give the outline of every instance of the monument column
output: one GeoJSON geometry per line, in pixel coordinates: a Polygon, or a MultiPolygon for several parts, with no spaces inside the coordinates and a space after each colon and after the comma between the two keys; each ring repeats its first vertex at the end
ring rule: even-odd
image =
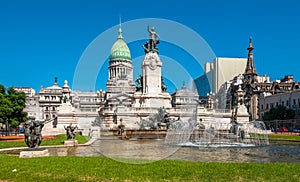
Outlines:
{"type": "Polygon", "coordinates": [[[142,64],[143,84],[143,93],[146,94],[160,94],[162,93],[161,82],[161,71],[162,63],[157,53],[155,52],[150,52],[148,53],[147,53],[142,64]]]}
{"type": "Polygon", "coordinates": [[[151,28],[151,31],[148,25],[149,39],[149,43],[148,40],[144,46],[144,50],[146,54],[143,61],[142,65],[143,83],[143,93],[146,94],[160,94],[162,93],[161,84],[161,71],[162,63],[158,55],[158,48],[155,46],[160,43],[159,42],[160,38],[158,34],[154,31],[154,27],[151,28]]]}
{"type": "Polygon", "coordinates": [[[157,44],[159,44],[160,37],[158,35],[154,30],[154,26],[150,29],[148,25],[149,39],[143,46],[145,54],[144,59],[142,63],[142,82],[141,80],[142,90],[141,88],[142,93],[136,93],[136,101],[135,107],[140,108],[146,108],[157,109],[162,107],[167,108],[171,108],[171,96],[167,92],[163,91],[162,86],[162,62],[159,57],[158,52],[157,44]]]}

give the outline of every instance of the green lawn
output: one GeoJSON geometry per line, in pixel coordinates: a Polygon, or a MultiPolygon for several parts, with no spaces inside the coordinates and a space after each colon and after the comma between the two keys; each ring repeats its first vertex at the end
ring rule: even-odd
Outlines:
{"type": "Polygon", "coordinates": [[[0,149],[3,148],[7,148],[22,147],[26,147],[26,145],[24,141],[22,142],[5,141],[0,141],[0,149]]]}
{"type": "MultiPolygon", "coordinates": [[[[61,135],[57,135],[55,138],[51,139],[43,140],[41,144],[41,146],[58,145],[63,145],[65,140],[67,139],[66,134],[59,134],[61,135]]],[[[26,147],[26,145],[24,141],[17,142],[9,141],[0,141],[0,148],[4,148],[21,147],[26,147]]],[[[78,142],[80,144],[86,143],[89,139],[89,137],[80,135],[76,135],[75,138],[78,142]]]]}
{"type": "MultiPolygon", "coordinates": [[[[57,135],[56,138],[44,140],[42,141],[41,146],[58,145],[63,145],[65,140],[67,140],[67,138],[66,134],[59,134],[61,135],[57,135]]],[[[75,138],[77,141],[78,139],[78,144],[82,144],[87,142],[90,138],[90,137],[80,135],[76,135],[75,138]]]]}
{"type": "Polygon", "coordinates": [[[269,139],[275,139],[290,140],[296,140],[300,141],[300,135],[286,135],[282,136],[276,135],[269,135],[269,137],[268,135],[269,139]]]}
{"type": "MultiPolygon", "coordinates": [[[[268,135],[268,138],[270,139],[274,139],[289,140],[293,140],[300,141],[300,135],[275,135],[272,134],[268,135]]],[[[262,134],[250,133],[249,132],[250,137],[254,137],[263,138],[266,136],[262,134]]]]}
{"type": "Polygon", "coordinates": [[[77,157],[73,156],[63,157],[24,158],[23,158],[2,154],[0,157],[0,180],[17,181],[140,181],[215,181],[299,181],[300,177],[300,163],[221,163],[199,162],[193,162],[173,161],[163,160],[145,164],[133,164],[121,163],[108,158],[98,157],[77,157]],[[12,171],[16,168],[16,172],[12,171]]]}

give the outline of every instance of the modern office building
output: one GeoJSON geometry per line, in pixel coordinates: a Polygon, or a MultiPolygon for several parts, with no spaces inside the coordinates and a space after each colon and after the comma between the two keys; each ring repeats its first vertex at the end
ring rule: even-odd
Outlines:
{"type": "Polygon", "coordinates": [[[213,60],[213,63],[210,63],[206,62],[204,70],[204,74],[196,79],[195,78],[195,82],[198,92],[199,96],[205,96],[212,91],[213,95],[218,93],[221,86],[223,84],[227,81],[233,80],[231,79],[239,74],[243,74],[245,70],[247,62],[247,58],[230,58],[218,57],[213,60]]]}

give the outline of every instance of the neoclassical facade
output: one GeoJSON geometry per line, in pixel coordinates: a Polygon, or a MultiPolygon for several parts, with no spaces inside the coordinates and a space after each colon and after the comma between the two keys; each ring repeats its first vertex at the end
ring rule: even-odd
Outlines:
{"type": "Polygon", "coordinates": [[[39,97],[38,101],[40,109],[41,114],[40,116],[42,117],[38,117],[35,119],[48,120],[57,117],[57,108],[60,106],[62,97],[62,87],[59,86],[57,82],[57,78],[55,78],[53,85],[49,87],[43,88],[45,87],[41,87],[41,89],[38,95],[39,95],[39,97]]]}
{"type": "Polygon", "coordinates": [[[289,109],[293,109],[295,112],[295,118],[299,119],[300,117],[300,89],[296,89],[288,92],[276,94],[267,93],[261,94],[259,100],[260,114],[260,118],[262,118],[265,112],[267,112],[271,109],[280,105],[283,106],[284,106],[289,109]]]}
{"type": "Polygon", "coordinates": [[[159,36],[154,30],[154,28],[148,30],[149,32],[149,39],[143,46],[145,53],[143,61],[141,65],[142,70],[142,74],[135,82],[133,79],[133,69],[130,51],[123,38],[121,29],[120,27],[117,39],[111,49],[108,70],[109,75],[106,86],[106,91],[101,100],[104,100],[104,104],[100,107],[99,112],[100,119],[103,127],[109,129],[114,128],[122,121],[126,126],[126,128],[139,128],[137,123],[143,119],[147,119],[152,115],[158,112],[161,107],[167,112],[169,116],[175,118],[183,114],[187,117],[191,117],[196,111],[198,96],[195,92],[188,91],[184,86],[181,92],[180,90],[172,94],[172,96],[167,92],[162,76],[162,70],[163,62],[159,57],[157,45],[159,42],[159,36]]]}
{"type": "Polygon", "coordinates": [[[235,96],[240,84],[242,89],[245,93],[243,101],[250,115],[250,120],[257,120],[262,119],[260,114],[262,110],[261,106],[259,104],[260,94],[266,94],[272,95],[282,93],[287,93],[299,89],[300,83],[293,80],[293,76],[286,76],[282,79],[271,82],[270,81],[268,76],[259,76],[256,71],[254,60],[253,52],[254,48],[252,42],[252,38],[250,38],[248,50],[248,55],[246,67],[244,73],[236,76],[230,81],[222,85],[219,93],[218,94],[218,99],[220,102],[220,106],[231,109],[236,107],[238,101],[235,96]]]}

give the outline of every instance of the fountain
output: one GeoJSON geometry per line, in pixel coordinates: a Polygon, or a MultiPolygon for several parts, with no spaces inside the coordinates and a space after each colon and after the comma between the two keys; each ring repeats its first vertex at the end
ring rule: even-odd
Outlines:
{"type": "Polygon", "coordinates": [[[242,122],[237,123],[227,122],[218,121],[216,117],[208,122],[196,124],[195,119],[190,119],[187,123],[181,120],[171,123],[166,136],[165,140],[165,144],[170,145],[186,146],[190,146],[202,148],[209,147],[213,148],[216,147],[244,147],[261,146],[268,145],[269,143],[267,132],[265,125],[262,121],[242,122]]]}
{"type": "MultiPolygon", "coordinates": [[[[222,120],[222,118],[215,117],[209,118],[203,123],[201,119],[199,124],[196,121],[196,114],[186,122],[179,120],[170,124],[165,140],[165,144],[171,145],[186,146],[196,146],[200,148],[204,148],[211,147],[209,148],[224,147],[245,147],[260,146],[269,145],[269,143],[266,126],[262,121],[243,121],[243,119],[248,118],[249,115],[245,106],[244,101],[244,93],[239,84],[238,89],[235,94],[236,100],[236,107],[232,111],[232,115],[231,120],[222,120]]],[[[209,109],[212,109],[211,105],[209,109]]]]}

